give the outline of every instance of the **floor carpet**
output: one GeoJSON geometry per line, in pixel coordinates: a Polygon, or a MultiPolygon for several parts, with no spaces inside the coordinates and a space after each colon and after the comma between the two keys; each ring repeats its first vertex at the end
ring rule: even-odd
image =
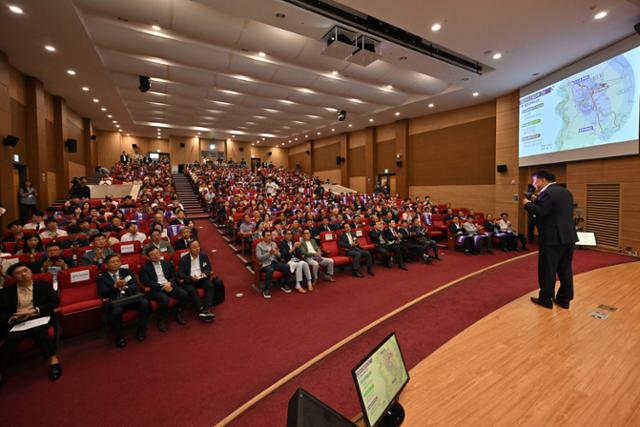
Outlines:
{"type": "MultiPolygon", "coordinates": [[[[517,255],[500,253],[470,257],[448,251],[443,261],[433,265],[409,264],[410,272],[377,268],[375,278],[356,279],[345,273],[338,274],[336,284],[321,283],[315,293],[303,295],[276,292],[268,302],[249,288],[253,278],[233,254],[212,225],[204,220],[196,222],[204,248],[227,288],[227,301],[216,309],[217,317],[214,324],[203,324],[190,316],[187,327],[171,323],[169,333],[163,334],[151,327],[146,343],[140,344],[133,339],[133,330],[129,330],[129,347],[117,350],[103,333],[95,333],[64,341],[60,354],[65,373],[59,382],[51,383],[46,379],[47,367],[38,357],[25,357],[15,363],[7,373],[0,395],[0,413],[15,426],[40,424],[45,420],[47,425],[187,425],[210,426],[288,373],[335,343],[401,305],[456,278],[517,255]],[[33,410],[33,402],[38,402],[38,411],[33,410]]],[[[484,280],[503,285],[484,289],[483,283],[465,282],[454,287],[458,294],[444,291],[425,300],[426,307],[410,309],[411,313],[427,312],[427,329],[422,323],[424,319],[408,321],[407,329],[396,328],[410,367],[472,322],[535,286],[535,255],[517,269],[507,271],[508,275],[483,274],[484,280]],[[425,336],[427,341],[413,340],[412,335],[425,336]]],[[[282,425],[289,389],[298,381],[323,398],[335,394],[328,401],[346,414],[355,414],[358,410],[353,387],[344,376],[331,378],[332,364],[346,372],[352,364],[349,357],[359,358],[390,326],[383,324],[283,387],[238,420],[237,425],[282,425]]],[[[627,261],[625,257],[582,251],[576,258],[576,271],[627,261]]],[[[404,313],[389,320],[395,322],[410,314],[404,313]]]]}

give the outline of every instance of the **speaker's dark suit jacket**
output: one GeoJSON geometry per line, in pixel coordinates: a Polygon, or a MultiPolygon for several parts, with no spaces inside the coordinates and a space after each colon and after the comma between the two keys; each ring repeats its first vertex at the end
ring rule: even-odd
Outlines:
{"type": "MultiPolygon", "coordinates": [[[[102,297],[111,299],[117,297],[119,291],[114,286],[115,283],[110,273],[105,271],[99,275],[96,281],[99,295],[102,297]]],[[[137,281],[134,273],[130,269],[124,268],[119,268],[118,275],[121,279],[129,276],[132,278],[127,282],[128,288],[128,293],[133,294],[137,293],[138,289],[137,281]]]]}
{"type": "Polygon", "coordinates": [[[530,213],[536,215],[539,234],[539,241],[540,245],[551,245],[572,244],[578,241],[577,235],[573,218],[573,195],[565,188],[556,184],[551,184],[541,193],[535,202],[526,204],[525,209],[530,213]]]}
{"type": "MultiPolygon", "coordinates": [[[[145,262],[140,270],[140,279],[142,283],[153,291],[161,291],[162,287],[158,282],[158,278],[153,265],[154,264],[150,261],[145,262]]],[[[175,271],[171,262],[162,259],[160,262],[165,278],[172,284],[172,288],[176,286],[176,278],[175,271]]]]}
{"type": "MultiPolygon", "coordinates": [[[[53,316],[53,311],[58,305],[59,301],[57,296],[51,285],[46,282],[33,282],[33,307],[40,309],[40,314],[35,317],[53,316]]],[[[17,292],[18,285],[6,287],[0,292],[0,330],[9,327],[8,322],[10,318],[17,310],[18,303],[17,292]]]]}
{"type": "MultiPolygon", "coordinates": [[[[191,254],[187,253],[181,257],[178,265],[178,276],[182,279],[187,280],[191,278],[191,254]]],[[[211,263],[206,254],[200,253],[199,256],[200,267],[203,274],[209,275],[212,271],[211,263]]]]}

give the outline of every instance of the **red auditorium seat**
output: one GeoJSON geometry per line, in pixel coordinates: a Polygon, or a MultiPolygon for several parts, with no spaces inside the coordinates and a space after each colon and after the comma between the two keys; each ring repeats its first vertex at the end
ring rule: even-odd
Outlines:
{"type": "MultiPolygon", "coordinates": [[[[262,241],[262,239],[257,239],[252,241],[252,248],[251,252],[252,256],[252,264],[254,272],[254,284],[257,289],[260,289],[260,285],[261,281],[265,279],[265,273],[260,272],[260,263],[256,256],[256,247],[258,243],[262,241]]],[[[274,282],[282,278],[282,273],[278,271],[274,271],[272,278],[274,282]]]]}
{"type": "Polygon", "coordinates": [[[320,233],[321,246],[322,250],[326,252],[328,257],[332,258],[334,261],[334,266],[339,267],[339,266],[350,265],[352,262],[352,258],[344,255],[340,255],[338,246],[337,241],[337,234],[333,232],[326,231],[320,233]]]}
{"type": "Polygon", "coordinates": [[[375,245],[370,242],[368,238],[368,226],[365,230],[365,228],[358,228],[354,230],[358,239],[361,248],[369,251],[375,249],[375,245]]]}
{"type": "Polygon", "coordinates": [[[142,252],[142,247],[140,241],[133,241],[129,242],[119,242],[113,245],[112,248],[115,252],[119,253],[122,255],[134,254],[138,254],[142,252]]]}
{"type": "Polygon", "coordinates": [[[4,242],[2,245],[4,249],[7,253],[14,254],[15,254],[17,250],[17,246],[16,242],[4,242]]]}
{"type": "Polygon", "coordinates": [[[88,266],[82,266],[60,271],[58,275],[59,294],[60,302],[58,310],[62,318],[64,332],[66,336],[70,336],[96,329],[100,323],[100,318],[102,310],[102,299],[98,296],[96,281],[98,270],[96,266],[92,265],[88,266]],[[68,317],[81,315],[83,321],[71,322],[65,321],[68,317]]]}

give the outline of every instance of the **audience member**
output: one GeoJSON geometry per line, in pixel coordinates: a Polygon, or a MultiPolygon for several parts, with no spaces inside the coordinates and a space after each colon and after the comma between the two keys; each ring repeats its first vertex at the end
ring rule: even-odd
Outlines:
{"type": "Polygon", "coordinates": [[[212,273],[212,265],[207,255],[201,252],[200,242],[196,240],[191,240],[188,247],[189,252],[180,258],[178,270],[178,277],[183,281],[182,285],[189,295],[194,306],[198,313],[198,317],[201,321],[208,322],[212,322],[215,316],[212,310],[215,289],[211,279],[212,273]],[[204,302],[198,295],[197,288],[203,289],[204,293],[204,302]]]}

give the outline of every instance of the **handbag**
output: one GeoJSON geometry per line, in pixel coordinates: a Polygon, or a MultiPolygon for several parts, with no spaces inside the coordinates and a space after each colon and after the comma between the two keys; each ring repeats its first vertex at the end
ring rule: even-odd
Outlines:
{"type": "Polygon", "coordinates": [[[224,302],[225,296],[225,288],[222,280],[218,279],[213,279],[215,280],[212,280],[214,288],[214,292],[213,305],[215,306],[220,304],[224,302]]]}
{"type": "Polygon", "coordinates": [[[108,301],[107,305],[111,307],[120,307],[139,302],[146,296],[142,293],[138,292],[130,295],[121,295],[115,298],[108,301]]]}

